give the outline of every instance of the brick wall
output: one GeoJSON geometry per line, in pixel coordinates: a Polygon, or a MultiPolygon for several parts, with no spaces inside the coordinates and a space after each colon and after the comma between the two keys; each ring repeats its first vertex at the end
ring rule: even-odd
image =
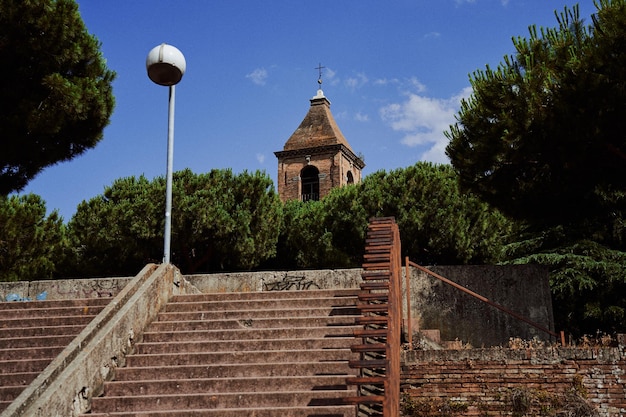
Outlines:
{"type": "Polygon", "coordinates": [[[405,351],[403,355],[402,378],[403,405],[407,411],[404,415],[411,416],[583,416],[626,417],[626,347],[621,347],[588,349],[578,348],[505,349],[501,348],[458,350],[405,351]]]}
{"type": "Polygon", "coordinates": [[[332,188],[346,185],[348,170],[352,174],[354,183],[361,182],[362,174],[360,168],[353,163],[344,149],[338,147],[321,148],[317,149],[313,148],[294,152],[288,156],[280,156],[278,164],[278,192],[282,201],[301,199],[301,180],[300,176],[302,169],[309,165],[316,167],[319,171],[319,188],[320,198],[326,196],[332,188]]]}

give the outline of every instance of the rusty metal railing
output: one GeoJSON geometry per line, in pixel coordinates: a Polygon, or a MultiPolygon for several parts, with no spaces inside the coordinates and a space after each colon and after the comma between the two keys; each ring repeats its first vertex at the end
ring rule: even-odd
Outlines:
{"type": "Polygon", "coordinates": [[[400,400],[400,357],[402,310],[402,298],[401,281],[402,275],[401,254],[401,246],[398,227],[393,218],[374,218],[369,221],[362,276],[361,290],[357,307],[360,315],[355,321],[364,327],[354,331],[355,337],[360,338],[360,343],[353,345],[351,349],[359,354],[359,359],[349,361],[350,366],[359,370],[359,376],[347,378],[346,382],[350,385],[358,385],[358,396],[344,399],[348,403],[355,404],[358,409],[358,415],[393,417],[399,416],[400,400]]]}

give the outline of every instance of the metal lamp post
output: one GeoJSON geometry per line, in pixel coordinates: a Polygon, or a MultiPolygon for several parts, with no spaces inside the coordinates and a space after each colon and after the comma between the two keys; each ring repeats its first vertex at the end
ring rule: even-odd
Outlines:
{"type": "Polygon", "coordinates": [[[155,83],[161,85],[169,87],[168,131],[167,161],[166,176],[166,198],[165,219],[164,242],[164,252],[163,263],[170,263],[171,228],[173,159],[174,141],[174,120],[175,98],[175,85],[181,80],[186,68],[186,62],[182,52],[173,46],[164,43],[150,50],[146,60],[146,66],[149,78],[155,83]]]}

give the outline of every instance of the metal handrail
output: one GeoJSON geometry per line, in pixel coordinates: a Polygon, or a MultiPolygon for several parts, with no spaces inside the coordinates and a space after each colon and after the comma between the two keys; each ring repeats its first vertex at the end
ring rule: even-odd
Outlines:
{"type": "MultiPolygon", "coordinates": [[[[412,266],[425,273],[436,278],[445,283],[470,295],[483,302],[504,312],[509,315],[534,327],[560,340],[562,346],[566,346],[564,332],[557,333],[505,307],[490,300],[485,297],[470,290],[430,270],[411,261],[406,257],[407,288],[407,292],[409,287],[409,272],[408,267],[412,266]]],[[[408,305],[406,310],[410,311],[410,305],[408,305]]],[[[409,295],[407,295],[407,302],[409,299],[409,295]]],[[[412,333],[410,329],[408,333],[412,333]]]]}

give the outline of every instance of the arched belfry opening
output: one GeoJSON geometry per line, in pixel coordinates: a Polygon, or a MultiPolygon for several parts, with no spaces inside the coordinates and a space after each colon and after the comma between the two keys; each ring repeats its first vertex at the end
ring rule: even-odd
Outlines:
{"type": "Polygon", "coordinates": [[[302,201],[315,201],[319,200],[320,183],[319,176],[319,171],[316,167],[311,165],[308,165],[302,169],[300,174],[301,182],[301,197],[302,201]]]}
{"type": "MultiPolygon", "coordinates": [[[[317,94],[310,101],[310,108],[300,125],[286,142],[282,151],[275,152],[278,162],[278,192],[282,201],[293,200],[301,200],[306,201],[320,199],[327,195],[332,188],[338,187],[351,183],[360,183],[362,176],[361,172],[365,165],[363,159],[355,154],[339,128],[330,110],[330,102],[319,88],[317,94]]],[[[318,82],[321,88],[321,73],[318,82]]]]}

